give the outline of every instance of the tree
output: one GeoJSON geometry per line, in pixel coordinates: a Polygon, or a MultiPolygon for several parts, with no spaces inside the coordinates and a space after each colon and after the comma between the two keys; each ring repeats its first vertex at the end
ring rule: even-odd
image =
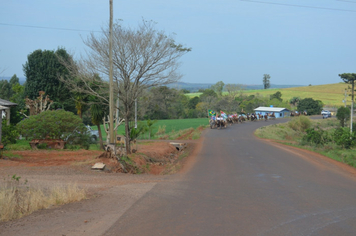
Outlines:
{"type": "Polygon", "coordinates": [[[295,106],[299,103],[300,99],[300,97],[294,97],[290,99],[289,102],[291,105],[295,106]]]}
{"type": "Polygon", "coordinates": [[[284,100],[280,97],[282,97],[282,93],[279,91],[277,91],[277,92],[271,95],[270,96],[270,100],[274,99],[274,98],[280,101],[284,100]]]}
{"type": "Polygon", "coordinates": [[[197,104],[201,101],[200,100],[199,97],[195,96],[196,97],[191,98],[188,103],[188,105],[187,103],[188,109],[195,109],[197,104]]]}
{"type": "Polygon", "coordinates": [[[266,89],[270,88],[270,78],[271,78],[269,74],[264,74],[263,77],[263,81],[264,89],[266,89]]]}
{"type": "Polygon", "coordinates": [[[323,107],[323,103],[319,100],[315,100],[311,98],[307,98],[300,100],[300,101],[297,107],[298,111],[302,111],[300,112],[307,111],[308,116],[309,115],[316,115],[320,114],[323,107]]]}
{"type": "MultiPolygon", "coordinates": [[[[355,88],[354,87],[354,83],[356,79],[356,73],[345,73],[343,74],[339,74],[339,75],[344,82],[352,85],[351,88],[351,121],[350,121],[352,125],[353,120],[353,115],[354,97],[354,92],[355,88]]],[[[352,126],[351,124],[350,127],[350,133],[352,133],[352,126]]]]}
{"type": "Polygon", "coordinates": [[[0,98],[7,100],[9,100],[12,95],[12,88],[10,83],[6,80],[1,80],[0,83],[0,98]]]}
{"type": "Polygon", "coordinates": [[[236,84],[226,84],[225,86],[225,90],[227,93],[227,95],[231,101],[235,99],[238,94],[242,94],[243,89],[242,85],[236,84]]]}
{"type": "Polygon", "coordinates": [[[350,119],[350,109],[346,107],[340,107],[337,111],[336,117],[340,122],[340,124],[343,128],[344,127],[346,122],[350,119]]]}
{"type": "Polygon", "coordinates": [[[99,138],[100,148],[103,149],[104,149],[102,135],[101,129],[100,125],[105,115],[105,112],[102,105],[97,103],[93,103],[90,107],[91,118],[94,125],[96,125],[99,133],[99,138]]]}
{"type": "Polygon", "coordinates": [[[61,108],[66,110],[75,111],[75,106],[71,98],[70,90],[57,78],[60,76],[67,77],[67,79],[71,79],[67,69],[60,61],[71,61],[72,57],[62,48],[60,48],[55,51],[45,50],[37,50],[28,55],[27,62],[22,66],[26,77],[25,90],[25,96],[31,99],[35,99],[38,95],[39,91],[43,91],[51,96],[51,99],[54,101],[53,108],[61,108]]]}
{"type": "MultiPolygon", "coordinates": [[[[126,148],[126,152],[130,154],[130,133],[129,120],[133,112],[134,102],[144,90],[151,87],[163,85],[178,81],[181,76],[177,73],[179,65],[178,59],[191,50],[180,44],[176,44],[172,36],[166,35],[165,32],[156,30],[153,22],[142,21],[137,29],[127,28],[122,27],[117,21],[113,26],[113,77],[115,84],[115,94],[118,94],[122,108],[120,112],[123,116],[125,120],[126,148]]],[[[109,76],[109,28],[103,28],[103,34],[100,35],[92,33],[84,42],[89,48],[88,56],[74,66],[73,63],[67,68],[71,68],[71,74],[82,80],[88,92],[96,96],[100,96],[97,91],[91,90],[87,87],[88,78],[95,72],[101,75],[109,76]]],[[[102,97],[104,102],[109,103],[107,99],[102,97]]],[[[108,88],[107,83],[102,85],[108,88]]],[[[71,86],[77,86],[72,83],[71,86]]]]}
{"type": "Polygon", "coordinates": [[[220,81],[215,84],[211,86],[211,89],[217,93],[215,94],[219,94],[217,95],[222,96],[223,88],[224,90],[224,84],[225,86],[224,82],[220,81]]]}

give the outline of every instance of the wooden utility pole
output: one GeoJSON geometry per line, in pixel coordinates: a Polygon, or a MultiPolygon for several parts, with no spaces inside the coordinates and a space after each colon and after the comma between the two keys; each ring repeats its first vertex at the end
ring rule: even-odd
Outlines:
{"type": "Polygon", "coordinates": [[[113,21],[113,0],[109,0],[110,4],[110,13],[109,34],[109,126],[109,132],[110,138],[109,140],[110,144],[114,144],[115,140],[114,129],[114,120],[113,116],[114,112],[114,105],[115,107],[114,100],[114,93],[113,72],[113,61],[112,56],[113,58],[112,51],[112,41],[113,21]]]}
{"type": "Polygon", "coordinates": [[[352,95],[351,108],[351,112],[350,127],[350,134],[352,135],[353,118],[353,114],[354,100],[354,84],[355,80],[356,79],[352,80],[352,95]]]}

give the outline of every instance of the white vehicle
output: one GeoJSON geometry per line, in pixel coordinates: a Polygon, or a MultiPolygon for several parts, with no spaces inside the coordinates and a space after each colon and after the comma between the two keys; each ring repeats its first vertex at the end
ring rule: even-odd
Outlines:
{"type": "Polygon", "coordinates": [[[327,110],[322,110],[321,115],[323,115],[323,119],[325,117],[331,117],[331,112],[327,110]]]}
{"type": "Polygon", "coordinates": [[[89,125],[85,126],[87,127],[88,131],[91,135],[92,140],[95,141],[99,138],[99,134],[98,130],[93,130],[89,125]]]}

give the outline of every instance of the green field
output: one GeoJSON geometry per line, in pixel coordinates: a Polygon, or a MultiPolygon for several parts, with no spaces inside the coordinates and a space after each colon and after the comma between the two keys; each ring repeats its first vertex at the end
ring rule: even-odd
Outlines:
{"type": "MultiPolygon", "coordinates": [[[[342,82],[334,84],[319,85],[313,86],[298,87],[278,89],[272,89],[250,90],[246,90],[242,93],[245,95],[253,95],[260,94],[258,95],[268,96],[273,94],[279,91],[282,93],[282,99],[288,101],[294,97],[300,97],[301,99],[308,98],[312,98],[315,100],[321,100],[326,107],[338,107],[343,105],[342,101],[344,98],[344,92],[348,85],[342,82]]],[[[200,95],[203,93],[191,93],[186,95],[191,98],[200,95]]],[[[351,101],[350,97],[347,97],[347,104],[350,105],[351,101]]]]}
{"type": "MultiPolygon", "coordinates": [[[[183,129],[193,128],[195,129],[200,126],[205,126],[209,124],[209,122],[208,118],[197,118],[195,119],[179,119],[163,120],[159,120],[152,126],[153,128],[153,134],[157,133],[159,127],[163,128],[165,126],[166,133],[170,133],[176,131],[185,130],[183,129]]],[[[118,127],[118,134],[123,135],[124,133],[125,128],[124,123],[118,127]]],[[[102,125],[101,127],[103,138],[104,141],[106,138],[106,134],[102,125]]],[[[148,138],[148,132],[141,137],[142,138],[148,138]]],[[[97,130],[97,126],[92,126],[93,129],[97,130]]],[[[145,121],[140,121],[143,122],[147,122],[145,121]]]]}

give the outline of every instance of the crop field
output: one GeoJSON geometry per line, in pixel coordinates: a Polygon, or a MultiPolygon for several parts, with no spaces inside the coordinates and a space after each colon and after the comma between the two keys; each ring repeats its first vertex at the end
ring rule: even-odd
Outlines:
{"type": "MultiPolygon", "coordinates": [[[[278,89],[245,90],[243,93],[245,95],[254,95],[258,94],[264,96],[268,96],[273,94],[279,91],[282,93],[282,99],[288,101],[294,97],[300,97],[301,99],[308,98],[312,98],[315,100],[321,100],[326,107],[338,107],[344,105],[342,101],[344,98],[345,89],[347,89],[349,85],[342,82],[334,84],[319,85],[313,86],[298,87],[278,89]]],[[[203,93],[191,93],[186,95],[190,98],[201,95],[203,93]]],[[[350,97],[348,95],[347,100],[347,104],[350,105],[351,101],[350,97]]]]}
{"type": "MultiPolygon", "coordinates": [[[[299,97],[303,99],[306,98],[312,98],[315,100],[321,100],[325,106],[331,106],[329,107],[338,106],[342,106],[343,104],[342,100],[344,99],[344,92],[348,85],[344,83],[339,83],[335,84],[331,84],[312,86],[298,87],[279,89],[255,90],[251,90],[245,91],[245,95],[250,95],[258,93],[258,94],[266,96],[271,95],[278,91],[282,92],[282,100],[289,100],[294,97],[299,97]]],[[[347,100],[350,105],[351,100],[348,96],[347,100]]]]}
{"type": "MultiPolygon", "coordinates": [[[[208,118],[197,118],[193,119],[179,119],[161,120],[157,120],[157,122],[153,125],[152,134],[156,134],[160,128],[162,132],[164,128],[166,134],[167,133],[176,132],[182,130],[192,128],[196,129],[200,126],[206,126],[210,123],[209,122],[208,118]]],[[[118,128],[118,134],[123,135],[125,127],[123,122],[123,124],[118,128]]],[[[106,134],[104,130],[103,126],[101,126],[102,133],[104,141],[106,138],[106,134]]],[[[146,133],[142,135],[142,139],[148,138],[148,133],[146,133]]],[[[97,129],[96,125],[91,127],[96,130],[97,129]]],[[[141,122],[147,122],[145,121],[138,121],[141,122]]]]}

